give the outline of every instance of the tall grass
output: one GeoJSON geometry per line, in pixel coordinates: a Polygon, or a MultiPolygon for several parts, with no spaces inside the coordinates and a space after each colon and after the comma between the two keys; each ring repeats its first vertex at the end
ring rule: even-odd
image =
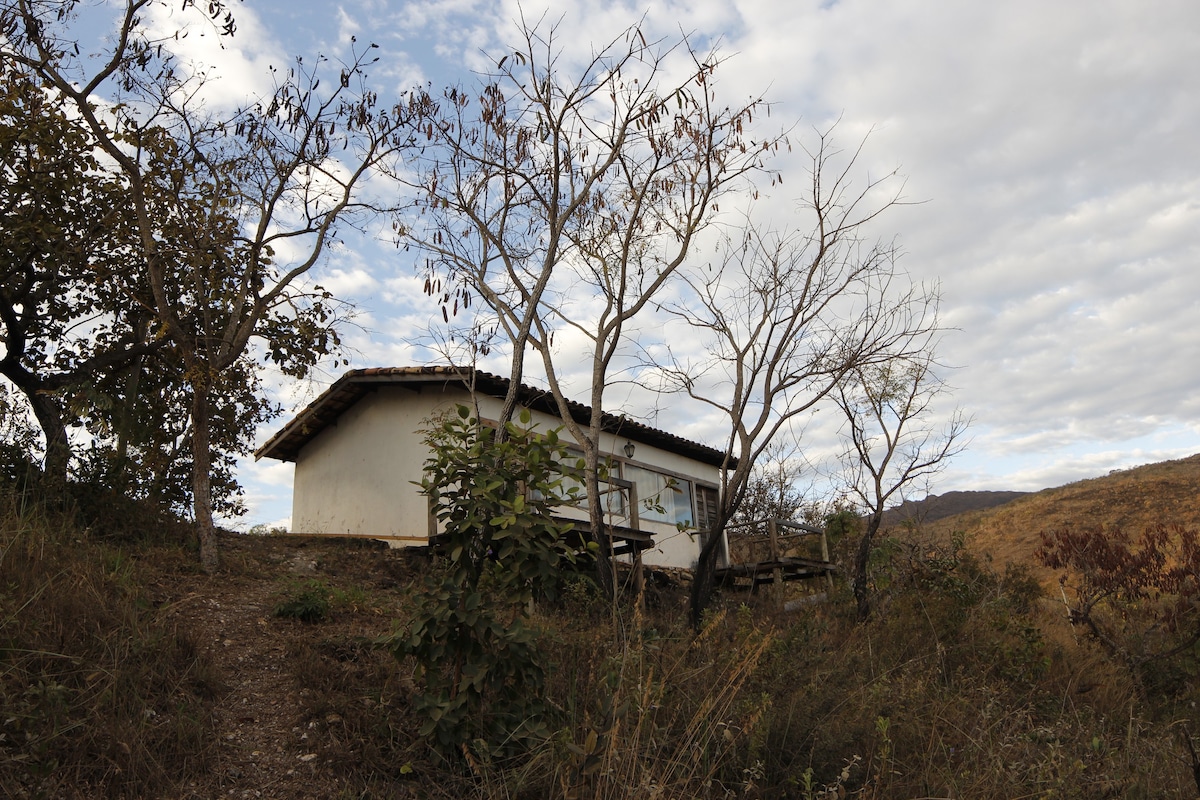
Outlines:
{"type": "MultiPolygon", "coordinates": [[[[339,602],[356,591],[330,573],[318,588],[335,602],[334,622],[294,627],[297,638],[284,664],[300,693],[303,721],[319,730],[323,763],[336,772],[346,797],[612,800],[694,798],[1195,798],[1189,746],[1200,726],[1191,696],[1162,696],[1154,683],[1074,635],[1057,605],[1038,597],[1038,585],[1020,572],[1000,574],[967,559],[893,547],[886,584],[877,585],[879,615],[868,625],[855,624],[853,601],[844,587],[792,614],[740,594],[723,597],[699,636],[687,626],[683,597],[661,591],[649,610],[603,607],[585,578],[570,582],[557,602],[540,604],[532,616],[547,677],[543,707],[552,708],[549,737],[516,756],[474,742],[454,758],[440,754],[419,737],[412,666],[374,645],[378,606],[403,616],[423,567],[404,567],[371,602],[339,602]]],[[[176,795],[216,761],[212,701],[219,688],[213,669],[169,613],[154,609],[139,581],[140,565],[163,548],[83,531],[70,514],[53,513],[0,492],[0,797],[148,797],[176,795]]],[[[313,587],[292,581],[291,593],[313,587]]]]}
{"type": "Polygon", "coordinates": [[[336,760],[356,797],[387,797],[406,791],[433,798],[612,800],[651,798],[1015,798],[1196,797],[1182,724],[1124,668],[1063,629],[1059,610],[1038,597],[1038,585],[1019,571],[1000,575],[968,559],[913,559],[895,567],[875,622],[856,625],[852,599],[844,588],[798,613],[781,613],[773,601],[751,608],[752,598],[728,595],[698,636],[687,627],[685,609],[667,596],[645,614],[632,608],[604,609],[582,582],[534,614],[547,673],[546,702],[555,711],[551,736],[519,757],[495,754],[478,741],[455,759],[439,755],[417,737],[410,666],[360,648],[351,659],[342,652],[352,641],[332,641],[306,652],[296,666],[315,718],[332,717],[347,734],[338,739],[336,760]]]}
{"type": "Polygon", "coordinates": [[[209,702],[216,688],[214,677],[189,636],[147,607],[127,551],[95,540],[79,529],[72,513],[52,511],[23,494],[0,488],[0,709],[0,750],[5,767],[0,773],[0,794],[5,796],[90,797],[153,796],[169,792],[182,779],[208,768],[214,749],[209,702]]]}
{"type": "Polygon", "coordinates": [[[772,640],[771,632],[756,625],[746,613],[733,622],[721,611],[708,621],[699,637],[675,626],[664,632],[646,627],[635,612],[632,636],[619,643],[594,627],[569,631],[562,655],[587,665],[571,683],[560,682],[554,687],[575,713],[560,735],[564,746],[553,772],[563,797],[582,800],[619,800],[623,798],[718,797],[744,790],[752,780],[743,768],[768,704],[766,696],[753,697],[744,690],[772,640]],[[588,653],[609,654],[589,661],[588,653]]]}
{"type": "Polygon", "coordinates": [[[759,669],[752,690],[770,692],[772,700],[763,784],[779,796],[808,796],[827,786],[863,798],[1194,797],[1196,792],[1176,729],[1157,715],[1160,707],[1127,672],[1086,645],[1052,635],[1055,610],[1035,597],[1036,585],[1019,572],[1000,576],[968,560],[932,565],[914,564],[890,591],[885,613],[869,625],[850,624],[846,598],[793,623],[759,669]]]}

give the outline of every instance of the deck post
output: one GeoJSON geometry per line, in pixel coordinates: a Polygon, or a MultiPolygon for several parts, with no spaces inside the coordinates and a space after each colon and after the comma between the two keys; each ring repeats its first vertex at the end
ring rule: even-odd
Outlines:
{"type": "MultiPolygon", "coordinates": [[[[644,582],[642,548],[635,544],[634,549],[633,567],[634,571],[634,583],[637,609],[645,611],[644,582]]],[[[637,491],[636,484],[632,484],[628,487],[630,508],[629,516],[630,528],[636,531],[640,531],[640,521],[637,503],[637,491]]]]}
{"type": "MultiPolygon", "coordinates": [[[[827,566],[830,562],[830,556],[827,535],[827,528],[822,526],[820,534],[820,543],[822,559],[827,566]]],[[[827,585],[830,591],[834,589],[834,584],[832,572],[827,568],[825,574],[827,585]]]]}
{"type": "Polygon", "coordinates": [[[775,518],[770,518],[768,522],[768,526],[770,549],[770,555],[773,566],[774,593],[776,602],[782,606],[784,592],[782,567],[778,541],[778,529],[775,518]]]}

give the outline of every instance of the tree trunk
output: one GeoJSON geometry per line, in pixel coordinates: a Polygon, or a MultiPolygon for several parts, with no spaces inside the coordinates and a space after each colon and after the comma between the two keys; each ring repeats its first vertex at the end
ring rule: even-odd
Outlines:
{"type": "Polygon", "coordinates": [[[880,528],[882,519],[882,510],[873,513],[868,522],[867,527],[859,543],[853,567],[852,580],[853,591],[857,609],[857,618],[859,622],[864,622],[869,619],[871,613],[870,600],[868,588],[868,565],[874,538],[880,528]]]}
{"type": "Polygon", "coordinates": [[[509,384],[498,421],[497,441],[503,441],[507,439],[506,424],[512,420],[515,414],[520,387],[522,383],[525,357],[523,342],[518,346],[514,346],[514,350],[511,363],[509,384]]]}
{"type": "Polygon", "coordinates": [[[207,384],[193,383],[192,423],[193,487],[193,499],[194,515],[199,539],[201,567],[206,573],[211,574],[218,568],[219,560],[212,510],[210,471],[211,461],[210,438],[210,393],[207,384]]]}
{"type": "MultiPolygon", "coordinates": [[[[117,420],[116,476],[123,484],[126,480],[128,452],[132,431],[135,412],[138,404],[140,383],[144,370],[145,354],[138,354],[125,370],[125,395],[117,420]]],[[[143,345],[147,340],[149,325],[149,316],[139,318],[134,327],[137,345],[143,345]]]]}
{"type": "Polygon", "coordinates": [[[720,552],[728,517],[722,512],[711,526],[709,537],[701,551],[692,583],[689,606],[690,620],[693,629],[698,632],[701,627],[704,613],[711,601],[713,592],[716,565],[720,552]]]}
{"type": "Polygon", "coordinates": [[[46,440],[43,470],[47,489],[54,494],[65,489],[71,450],[63,414],[61,403],[57,397],[46,392],[34,390],[26,393],[46,440]]]}
{"type": "Polygon", "coordinates": [[[598,547],[596,554],[597,581],[603,597],[611,603],[616,600],[616,580],[612,549],[612,539],[608,534],[604,508],[604,495],[600,494],[598,468],[598,453],[591,447],[591,453],[585,453],[585,470],[586,492],[589,502],[589,518],[592,536],[598,547]]]}

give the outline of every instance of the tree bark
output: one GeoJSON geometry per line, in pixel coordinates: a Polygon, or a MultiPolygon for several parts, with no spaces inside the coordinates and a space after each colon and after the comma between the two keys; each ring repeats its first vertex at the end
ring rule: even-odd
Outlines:
{"type": "Polygon", "coordinates": [[[211,396],[207,385],[198,381],[193,383],[192,424],[193,486],[193,507],[199,541],[201,568],[208,574],[214,573],[220,564],[212,512],[211,491],[211,460],[210,437],[211,396]]]}
{"type": "Polygon", "coordinates": [[[871,515],[865,532],[860,540],[857,550],[853,567],[852,579],[853,593],[856,601],[857,619],[860,623],[868,620],[871,614],[871,609],[868,585],[868,569],[870,553],[873,546],[873,541],[881,525],[882,519],[882,511],[876,511],[871,515]]]}
{"type": "Polygon", "coordinates": [[[709,537],[701,551],[692,583],[689,608],[691,625],[698,633],[702,624],[704,611],[710,604],[713,592],[716,564],[728,519],[722,508],[711,528],[709,537]]]}
{"type": "Polygon", "coordinates": [[[71,451],[61,404],[57,397],[44,391],[33,390],[26,393],[46,440],[43,470],[47,489],[52,492],[58,492],[65,489],[71,451]]]}
{"type": "Polygon", "coordinates": [[[585,447],[585,491],[589,501],[589,520],[593,539],[598,547],[596,554],[597,581],[603,597],[613,604],[616,598],[616,585],[615,566],[612,550],[612,538],[608,535],[603,496],[600,492],[598,466],[599,456],[596,447],[585,447]]]}
{"type": "MultiPolygon", "coordinates": [[[[62,403],[58,396],[51,392],[42,378],[29,371],[19,362],[24,353],[23,336],[11,336],[7,344],[10,349],[0,364],[0,373],[17,387],[26,397],[45,438],[45,452],[43,471],[47,489],[57,491],[65,488],[71,452],[62,403]]],[[[10,333],[15,329],[11,323],[6,327],[10,333]]]]}
{"type": "MultiPolygon", "coordinates": [[[[125,370],[125,395],[117,420],[116,475],[123,485],[127,477],[127,468],[128,450],[132,432],[134,416],[139,400],[139,388],[144,369],[146,354],[138,353],[125,370]]],[[[150,322],[149,315],[140,317],[134,326],[136,344],[140,346],[146,344],[150,322]]]]}

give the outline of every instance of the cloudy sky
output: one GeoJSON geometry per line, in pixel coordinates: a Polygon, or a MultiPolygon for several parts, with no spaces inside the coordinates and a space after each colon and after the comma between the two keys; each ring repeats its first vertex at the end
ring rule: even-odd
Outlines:
{"type": "MultiPolygon", "coordinates": [[[[801,143],[840,117],[836,138],[849,148],[870,132],[860,164],[863,178],[900,168],[910,205],[886,214],[873,233],[900,239],[903,267],[918,281],[940,281],[943,321],[953,328],[939,350],[956,403],[973,418],[970,447],[941,477],[934,492],[962,489],[1038,490],[1121,468],[1200,452],[1200,89],[1194,62],[1200,51],[1200,5],[1191,0],[1013,0],[1009,2],[699,0],[641,5],[558,2],[548,11],[534,2],[348,0],[338,3],[248,0],[237,7],[239,32],[220,55],[221,90],[236,93],[260,80],[265,64],[282,64],[290,54],[344,54],[351,35],[380,44],[382,58],[372,75],[388,91],[426,80],[437,86],[473,80],[471,72],[507,50],[518,16],[557,22],[566,65],[639,20],[649,38],[688,36],[703,48],[715,42],[730,59],[719,74],[720,91],[736,101],[761,92],[773,103],[772,117],[801,143]]],[[[349,337],[352,367],[401,366],[432,359],[422,342],[434,317],[422,301],[411,263],[387,241],[349,240],[322,268],[321,282],[360,308],[349,337]]],[[[290,465],[246,462],[242,474],[252,509],[246,523],[282,521],[290,512],[290,465]]],[[[330,367],[312,384],[279,387],[290,414],[260,433],[263,440],[341,372],[330,367]]],[[[701,439],[719,435],[719,426],[689,413],[684,419],[661,414],[652,423],[701,439]]],[[[614,410],[646,416],[645,402],[617,393],[614,410]]],[[[785,175],[804,166],[797,158],[779,165],[785,175]]],[[[776,191],[781,209],[794,200],[776,191]]],[[[483,366],[504,374],[500,360],[483,366]]]]}

